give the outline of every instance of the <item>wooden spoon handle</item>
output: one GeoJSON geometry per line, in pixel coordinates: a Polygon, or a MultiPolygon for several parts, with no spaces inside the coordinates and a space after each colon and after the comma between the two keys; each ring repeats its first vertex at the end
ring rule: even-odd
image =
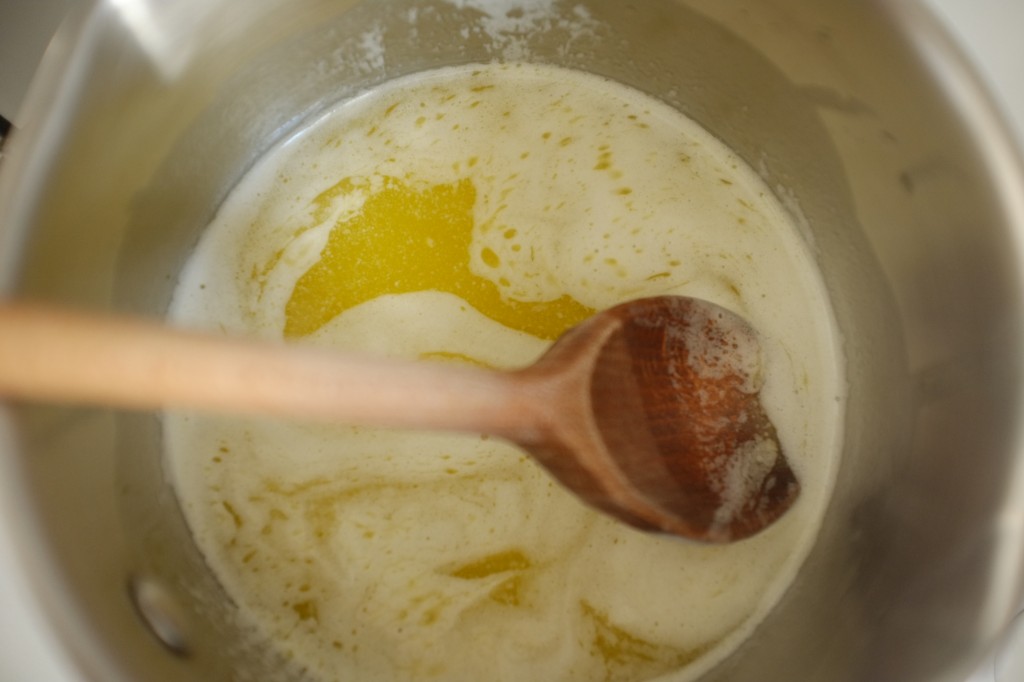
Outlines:
{"type": "Polygon", "coordinates": [[[344,422],[369,425],[494,433],[511,437],[533,429],[535,399],[526,400],[519,376],[467,367],[454,367],[425,363],[371,359],[307,347],[247,341],[170,328],[153,322],[74,312],[25,304],[0,304],[0,396],[38,401],[93,404],[134,409],[182,408],[344,422]]]}

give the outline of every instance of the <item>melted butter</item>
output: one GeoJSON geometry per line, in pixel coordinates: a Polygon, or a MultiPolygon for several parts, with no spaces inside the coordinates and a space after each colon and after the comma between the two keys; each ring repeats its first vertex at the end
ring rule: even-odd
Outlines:
{"type": "Polygon", "coordinates": [[[424,360],[433,360],[446,361],[454,363],[466,364],[484,368],[497,369],[494,366],[465,354],[446,351],[432,351],[419,353],[419,359],[424,360]]]}
{"type": "Polygon", "coordinates": [[[514,571],[522,571],[531,567],[532,563],[528,557],[520,550],[513,549],[487,556],[483,558],[463,565],[451,571],[453,577],[468,579],[482,579],[496,574],[514,571]]]}
{"type": "Polygon", "coordinates": [[[518,606],[522,605],[523,576],[516,575],[510,577],[503,581],[490,592],[490,599],[501,605],[512,606],[518,606]]]}
{"type": "MultiPolygon", "coordinates": [[[[357,213],[335,224],[318,261],[298,279],[285,307],[285,337],[301,337],[315,332],[344,311],[383,295],[435,290],[454,294],[501,325],[550,341],[595,312],[566,294],[552,301],[528,302],[505,297],[495,282],[472,272],[471,257],[476,189],[469,179],[417,188],[389,176],[381,189],[369,195],[357,213]]],[[[314,203],[323,216],[324,207],[344,193],[357,191],[358,183],[347,177],[318,197],[314,203]]],[[[485,267],[498,267],[499,256],[486,246],[479,253],[485,267]]]]}
{"type": "Polygon", "coordinates": [[[604,679],[608,682],[621,680],[647,679],[684,666],[700,657],[711,645],[689,650],[663,645],[641,638],[614,624],[609,616],[585,601],[580,601],[580,608],[586,619],[591,623],[593,630],[591,650],[604,661],[605,671],[604,679]]]}
{"type": "Polygon", "coordinates": [[[659,679],[690,682],[734,648],[771,607],[806,553],[830,486],[835,370],[827,337],[827,302],[797,233],[762,182],[696,124],[642,94],[592,76],[548,67],[491,65],[438,71],[400,80],[344,104],[260,163],[239,183],[193,256],[175,295],[173,317],[187,326],[291,338],[348,351],[501,367],[521,366],[544,351],[545,342],[598,309],[635,297],[672,293],[701,297],[740,312],[765,334],[767,403],[802,475],[802,501],[779,525],[742,544],[712,548],[636,533],[584,507],[521,453],[497,439],[171,414],[165,417],[168,467],[197,544],[260,647],[284,653],[301,672],[260,679],[363,680],[370,682],[559,680],[577,682],[659,679]]]}
{"type": "Polygon", "coordinates": [[[311,620],[319,623],[319,613],[317,601],[313,600],[306,600],[292,605],[293,610],[301,621],[311,620]]]}
{"type": "Polygon", "coordinates": [[[495,553],[457,567],[451,571],[452,577],[468,580],[481,580],[504,575],[506,576],[490,591],[489,596],[492,601],[505,606],[521,606],[523,601],[524,573],[533,567],[533,563],[525,553],[518,549],[512,549],[495,553]]]}

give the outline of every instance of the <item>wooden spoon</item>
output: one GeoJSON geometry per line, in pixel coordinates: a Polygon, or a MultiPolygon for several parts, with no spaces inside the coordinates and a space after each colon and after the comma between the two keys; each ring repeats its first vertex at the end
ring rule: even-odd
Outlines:
{"type": "Polygon", "coordinates": [[[137,409],[186,408],[387,426],[491,433],[519,444],[579,498],[634,526],[707,542],[729,542],[755,534],[779,518],[794,503],[800,487],[760,401],[760,353],[756,333],[743,319],[713,304],[683,297],[657,297],[634,301],[606,310],[566,333],[533,366],[510,372],[349,356],[316,348],[252,342],[169,328],[155,323],[63,311],[24,304],[0,305],[0,395],[24,399],[95,404],[137,409]]]}

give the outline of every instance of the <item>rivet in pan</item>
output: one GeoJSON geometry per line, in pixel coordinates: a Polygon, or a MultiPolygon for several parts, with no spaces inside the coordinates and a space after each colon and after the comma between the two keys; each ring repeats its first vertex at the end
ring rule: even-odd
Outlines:
{"type": "Polygon", "coordinates": [[[143,576],[133,576],[128,581],[129,594],[139,616],[156,638],[173,654],[183,657],[188,656],[189,649],[180,608],[175,600],[161,583],[151,578],[143,576]]]}

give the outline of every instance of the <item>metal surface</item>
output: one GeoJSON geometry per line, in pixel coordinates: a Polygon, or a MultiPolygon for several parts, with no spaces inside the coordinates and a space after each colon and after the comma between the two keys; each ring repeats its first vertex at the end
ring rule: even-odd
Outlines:
{"type": "MultiPolygon", "coordinates": [[[[571,39],[556,21],[512,40],[478,31],[464,39],[454,27],[480,20],[471,3],[436,3],[412,25],[408,2],[242,2],[111,0],[85,12],[59,36],[25,110],[31,113],[0,174],[0,291],[83,307],[155,314],[164,312],[180,264],[226,191],[260,152],[331,102],[387,78],[437,65],[517,54],[595,71],[656,94],[696,118],[760,170],[803,213],[845,337],[850,396],[842,472],[820,539],[795,584],[754,637],[705,680],[853,682],[963,680],[1011,618],[1019,598],[1024,557],[1024,460],[1021,427],[1024,230],[1024,176],[1001,122],[939,28],[912,4],[799,0],[586,1],[564,7],[586,6],[597,28],[571,39]]],[[[158,420],[85,410],[7,408],[2,416],[0,490],[5,538],[15,547],[24,584],[83,680],[266,679],[282,662],[239,641],[229,605],[192,544],[160,470],[158,420]],[[160,608],[131,591],[139,583],[158,587],[160,608]],[[173,624],[175,647],[162,646],[168,621],[173,624]]]]}
{"type": "Polygon", "coordinates": [[[20,117],[21,104],[29,87],[37,67],[54,32],[66,13],[71,0],[3,0],[0,4],[0,101],[0,117],[19,124],[24,123],[20,117]]]}

